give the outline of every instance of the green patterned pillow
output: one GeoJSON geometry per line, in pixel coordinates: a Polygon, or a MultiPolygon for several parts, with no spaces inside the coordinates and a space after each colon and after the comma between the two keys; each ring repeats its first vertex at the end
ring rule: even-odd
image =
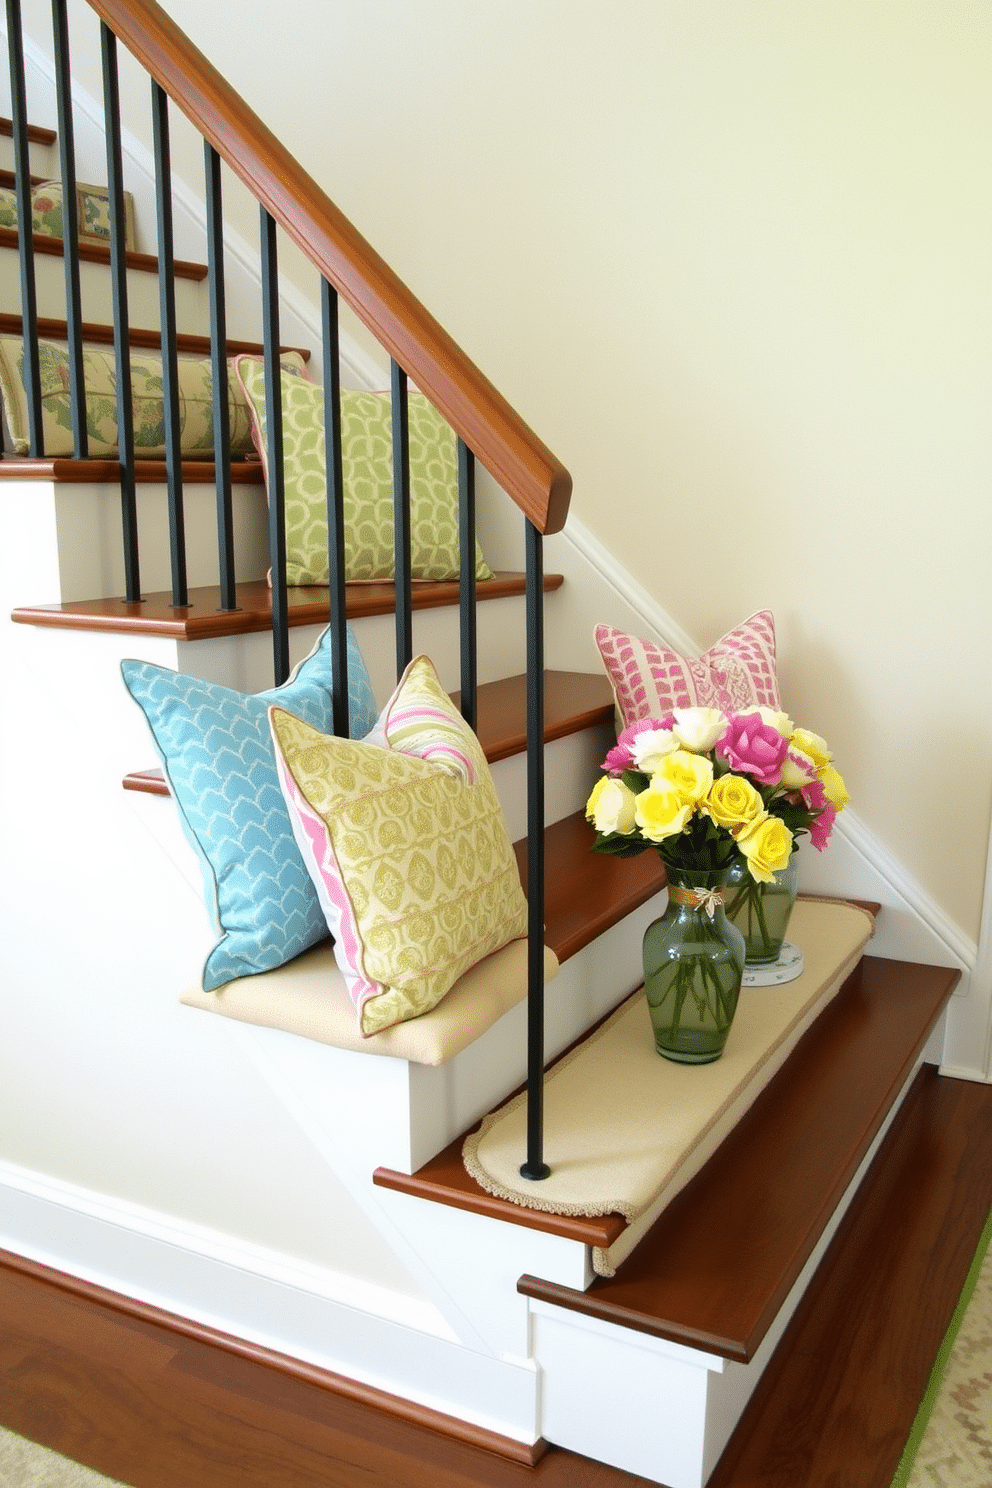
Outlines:
{"type": "MultiPolygon", "coordinates": [[[[78,235],[80,239],[106,243],[110,237],[109,188],[76,182],[78,235]]],[[[61,239],[64,235],[62,210],[63,188],[60,181],[46,181],[32,186],[32,231],[37,234],[61,239]]],[[[16,191],[2,187],[0,191],[0,226],[17,228],[18,220],[16,191]]],[[[128,248],[135,247],[132,195],[125,192],[125,241],[128,248]]]]}
{"type": "MultiPolygon", "coordinates": [[[[343,390],[341,399],[345,534],[345,571],[347,580],[381,580],[394,578],[394,545],[391,408],[389,394],[343,390]]],[[[326,499],[326,466],[323,389],[302,374],[282,378],[287,560],[287,580],[292,586],[328,583],[328,541],[326,499]]],[[[459,575],[457,464],[455,433],[423,394],[409,394],[412,561],[414,579],[453,580],[459,575]]],[[[238,376],[255,420],[257,447],[268,479],[264,373],[262,359],[241,356],[236,362],[238,376]]],[[[476,543],[476,579],[489,579],[493,575],[476,543]]]]}
{"type": "MultiPolygon", "coordinates": [[[[48,457],[71,457],[73,452],[68,351],[63,344],[42,340],[39,344],[44,446],[48,457]]],[[[210,359],[178,359],[181,447],[184,458],[213,458],[212,373],[210,359]]],[[[115,358],[112,353],[85,347],[83,352],[90,456],[118,458],[118,440],[115,358]]],[[[157,458],[165,455],[162,368],[161,357],[133,353],[131,359],[135,449],[137,458],[157,458]]],[[[0,337],[0,389],[14,453],[26,454],[29,448],[29,421],[24,384],[23,343],[19,338],[0,337]]],[[[230,359],[228,400],[232,457],[243,457],[253,452],[252,419],[230,359]]],[[[298,353],[285,352],[281,363],[290,371],[301,371],[304,363],[298,353]]]]}
{"type": "Polygon", "coordinates": [[[268,710],[279,777],[295,835],[334,939],[334,954],[358,1013],[360,1031],[367,1035],[431,1010],[470,967],[527,931],[527,907],[501,807],[485,755],[440,684],[431,661],[422,655],[411,662],[372,732],[360,743],[327,735],[276,706],[268,710]]]}

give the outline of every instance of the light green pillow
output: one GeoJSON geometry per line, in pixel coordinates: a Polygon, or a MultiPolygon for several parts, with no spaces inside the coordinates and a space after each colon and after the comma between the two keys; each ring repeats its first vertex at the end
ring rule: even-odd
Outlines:
{"type": "MultiPolygon", "coordinates": [[[[385,580],[394,578],[394,540],[391,407],[389,394],[342,390],[341,407],[346,579],[351,580],[385,580]]],[[[328,583],[328,538],[326,500],[326,464],[323,389],[302,374],[282,378],[287,564],[287,580],[292,586],[328,583]]],[[[457,458],[455,433],[423,394],[412,392],[408,399],[410,452],[412,572],[415,579],[452,580],[459,576],[457,458]]],[[[237,373],[256,424],[256,443],[268,480],[264,366],[260,358],[242,357],[236,360],[237,373]]],[[[487,580],[493,575],[476,543],[476,579],[487,580]]]]}
{"type": "MultiPolygon", "coordinates": [[[[68,351],[61,343],[39,340],[44,445],[46,457],[71,457],[73,452],[68,351]]],[[[118,458],[118,440],[115,359],[113,353],[84,347],[83,357],[90,456],[118,458]]],[[[181,448],[184,458],[213,458],[212,373],[210,359],[178,359],[181,448]]],[[[137,458],[157,458],[165,455],[162,368],[161,356],[132,353],[131,360],[135,450],[137,458]]],[[[29,447],[29,422],[24,383],[23,344],[19,338],[0,337],[0,389],[14,453],[27,454],[29,447]]],[[[232,457],[253,454],[252,418],[230,359],[228,400],[232,457]]],[[[301,371],[304,363],[298,352],[285,352],[281,361],[288,370],[301,371]]]]}
{"type": "Polygon", "coordinates": [[[422,655],[411,662],[372,732],[360,743],[327,735],[277,706],[268,710],[279,778],[295,836],[335,942],[334,953],[366,1035],[431,1010],[470,967],[527,931],[527,906],[497,792],[481,746],[442,688],[430,659],[422,655]]]}

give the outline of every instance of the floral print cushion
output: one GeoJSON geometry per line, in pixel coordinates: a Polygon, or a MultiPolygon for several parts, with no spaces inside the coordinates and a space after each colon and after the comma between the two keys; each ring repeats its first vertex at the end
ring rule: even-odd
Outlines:
{"type": "MultiPolygon", "coordinates": [[[[44,450],[47,457],[71,457],[73,452],[68,355],[65,345],[43,340],[38,343],[42,398],[44,450]]],[[[212,374],[210,359],[179,359],[178,367],[181,450],[185,458],[213,458],[212,374]]],[[[118,444],[115,359],[112,353],[84,347],[84,371],[90,456],[117,458],[118,444]]],[[[135,452],[139,458],[162,458],[165,452],[162,364],[160,356],[132,354],[131,361],[135,452]]],[[[13,453],[26,454],[29,448],[29,423],[23,371],[23,344],[19,338],[0,337],[0,387],[13,453]]],[[[242,458],[253,453],[252,422],[249,408],[233,371],[229,378],[228,398],[232,458],[242,458]]],[[[294,372],[302,370],[303,361],[298,352],[284,352],[281,365],[294,372]]]]}
{"type": "MultiPolygon", "coordinates": [[[[110,212],[108,187],[77,183],[77,214],[79,238],[108,243],[110,236],[110,212]]],[[[32,186],[32,230],[36,235],[63,238],[63,187],[59,181],[49,181],[32,186]]],[[[0,226],[16,228],[18,224],[16,191],[2,187],[0,191],[0,226]]],[[[133,202],[131,193],[125,192],[126,247],[134,249],[133,202]]]]}

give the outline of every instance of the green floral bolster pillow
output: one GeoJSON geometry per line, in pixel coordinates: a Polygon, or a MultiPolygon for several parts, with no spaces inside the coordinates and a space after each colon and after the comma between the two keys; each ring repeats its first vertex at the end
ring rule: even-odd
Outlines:
{"type": "MultiPolygon", "coordinates": [[[[346,579],[353,581],[394,578],[394,537],[391,404],[389,394],[342,390],[341,407],[346,579]]],[[[296,586],[328,583],[328,541],[323,388],[301,373],[282,377],[282,394],[288,583],[296,586]]],[[[424,395],[411,391],[408,401],[411,499],[412,573],[416,580],[453,580],[459,575],[457,448],[455,433],[424,395]]],[[[237,357],[235,368],[253,417],[256,442],[268,482],[264,366],[260,357],[237,357]]],[[[476,543],[476,579],[490,579],[493,573],[476,543]]]]}
{"type": "MultiPolygon", "coordinates": [[[[76,182],[78,238],[107,243],[110,237],[110,216],[108,188],[76,182]]],[[[32,186],[32,232],[44,236],[63,238],[63,187],[60,181],[46,181],[32,186]]],[[[0,226],[17,228],[18,220],[16,190],[0,187],[0,226]]],[[[135,248],[132,195],[125,192],[125,241],[128,248],[135,248]]]]}
{"type": "MultiPolygon", "coordinates": [[[[178,359],[179,407],[182,455],[187,458],[213,458],[212,372],[210,359],[178,359]]],[[[39,342],[44,448],[48,457],[69,457],[73,453],[68,354],[66,346],[43,340],[39,342]]],[[[118,448],[115,359],[112,352],[84,348],[84,376],[90,456],[117,458],[118,448]]],[[[134,354],[131,360],[135,452],[138,458],[157,458],[166,454],[161,356],[134,354]]],[[[19,338],[0,337],[0,389],[13,452],[26,455],[29,447],[29,422],[24,382],[23,345],[19,338]]],[[[232,457],[239,458],[253,453],[252,419],[236,376],[230,369],[228,397],[232,457]]],[[[291,371],[302,371],[303,362],[298,352],[283,353],[282,365],[291,371]]]]}

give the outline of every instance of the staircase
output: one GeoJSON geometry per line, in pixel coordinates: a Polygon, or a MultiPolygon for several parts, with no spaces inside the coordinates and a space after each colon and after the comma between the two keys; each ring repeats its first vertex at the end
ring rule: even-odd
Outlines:
{"type": "MultiPolygon", "coordinates": [[[[8,857],[10,1048],[24,1056],[0,1078],[12,1116],[0,1162],[0,1246],[275,1352],[293,1368],[377,1392],[383,1407],[531,1466],[550,1442],[672,1488],[700,1488],[710,1475],[855,1193],[876,1181],[873,1161],[924,1064],[937,1063],[956,971],[866,954],[703,1166],[651,1223],[613,1276],[593,1276],[592,1254],[623,1242],[626,1220],[553,1216],[493,1197],[470,1178],[460,1156],[465,1135],[525,1082],[527,1010],[521,1002],[440,1068],[338,1049],[259,1024],[200,1017],[177,999],[197,970],[207,932],[197,866],[180,832],[143,725],[119,681],[119,660],[132,655],[253,692],[273,683],[266,494],[256,461],[233,465],[238,609],[224,609],[216,580],[213,463],[185,462],[189,602],[172,602],[166,462],[136,462],[143,597],[125,599],[117,461],[7,457],[0,464],[3,522],[4,667],[18,716],[4,739],[8,857]]],[[[544,938],[562,967],[547,989],[545,1048],[550,1061],[573,1049],[638,986],[641,933],[663,904],[664,874],[653,857],[595,858],[581,807],[613,733],[613,698],[605,676],[552,664],[544,675],[544,938]]],[[[478,582],[478,731],[490,761],[527,886],[527,678],[520,673],[526,579],[504,514],[510,498],[486,490],[498,516],[479,517],[494,579],[478,582]]],[[[459,695],[458,583],[423,583],[412,590],[415,649],[433,656],[445,687],[459,695]]],[[[346,600],[381,705],[393,686],[396,585],[348,585],[346,600]]],[[[154,257],[128,253],[134,347],[159,345],[154,257]]],[[[205,266],[182,260],[181,350],[203,356],[209,346],[205,266]]],[[[334,605],[327,588],[287,592],[290,659],[306,655],[334,605]]],[[[86,247],[83,339],[112,343],[106,260],[86,247]]],[[[569,576],[543,574],[549,658],[568,650],[569,576]]],[[[40,334],[66,337],[61,285],[39,276],[40,334]]],[[[16,270],[0,279],[0,335],[22,333],[16,270]]],[[[61,245],[37,241],[42,261],[56,263],[61,245]]],[[[262,352],[263,342],[230,341],[229,350],[262,352]]],[[[0,258],[14,257],[0,232],[0,258]]]]}

